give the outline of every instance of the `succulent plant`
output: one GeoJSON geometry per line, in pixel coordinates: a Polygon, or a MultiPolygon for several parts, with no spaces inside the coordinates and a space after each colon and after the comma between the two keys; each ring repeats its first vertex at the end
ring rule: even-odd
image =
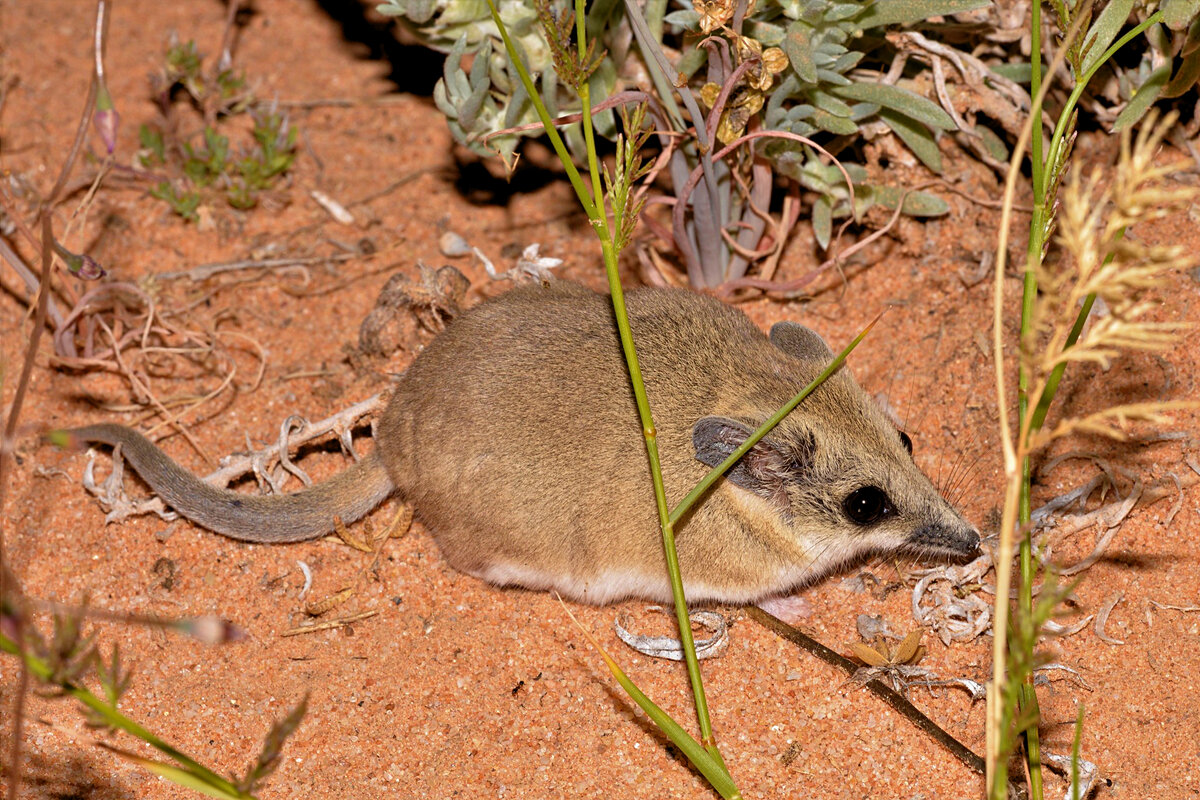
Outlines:
{"type": "MultiPolygon", "coordinates": [[[[1029,65],[1013,64],[1021,29],[1001,29],[989,0],[646,0],[595,0],[587,10],[586,33],[598,51],[587,77],[593,106],[631,89],[653,94],[655,131],[674,133],[659,142],[672,151],[668,173],[677,198],[671,236],[693,286],[713,288],[748,274],[753,263],[766,258],[763,241],[776,248],[795,217],[794,207],[766,232],[764,218],[778,176],[789,177],[810,212],[819,246],[830,246],[834,219],[859,215],[877,203],[920,217],[946,213],[947,205],[936,196],[870,184],[856,147],[866,138],[892,133],[932,172],[943,170],[937,137],[948,132],[994,167],[1007,157],[1004,136],[1029,108],[1028,93],[1016,83],[1029,65]],[[957,82],[994,99],[990,106],[955,111],[945,84],[957,82]],[[735,142],[739,150],[714,159],[714,151],[735,142]],[[992,130],[997,113],[1006,118],[992,130]]],[[[449,54],[434,96],[456,139],[480,153],[511,157],[520,136],[541,134],[540,122],[506,55],[486,0],[386,0],[377,10],[401,20],[429,46],[449,54]]],[[[564,51],[574,30],[548,9],[564,0],[497,0],[498,11],[553,117],[581,111],[564,51]]],[[[1200,35],[1188,30],[1161,30],[1159,46],[1135,68],[1114,73],[1107,95],[1113,116],[1138,117],[1160,93],[1170,97],[1191,86],[1200,74],[1200,35]],[[1184,58],[1184,65],[1169,83],[1171,55],[1184,58]]],[[[1133,11],[1133,0],[1116,0],[1104,11],[1114,32],[1133,11]]],[[[597,132],[609,136],[617,129],[610,109],[597,117],[597,132]]],[[[569,126],[564,136],[577,154],[582,152],[578,126],[569,126]]]]}
{"type": "MultiPolygon", "coordinates": [[[[540,123],[511,64],[507,60],[498,30],[484,0],[390,0],[376,7],[381,14],[402,19],[429,47],[448,54],[442,77],[435,86],[434,101],[447,120],[455,139],[483,156],[497,155],[508,161],[520,138],[517,133],[495,136],[495,132],[524,127],[523,135],[539,135],[540,123]],[[467,55],[472,57],[470,69],[463,69],[462,62],[467,55]]],[[[523,56],[530,73],[538,77],[543,101],[553,114],[580,112],[578,96],[572,88],[559,80],[551,46],[534,0],[499,0],[497,5],[504,24],[523,56]]],[[[611,94],[617,84],[617,70],[607,50],[591,76],[592,95],[600,101],[611,94]]],[[[600,126],[601,133],[611,133],[615,128],[609,116],[600,126]]]]}

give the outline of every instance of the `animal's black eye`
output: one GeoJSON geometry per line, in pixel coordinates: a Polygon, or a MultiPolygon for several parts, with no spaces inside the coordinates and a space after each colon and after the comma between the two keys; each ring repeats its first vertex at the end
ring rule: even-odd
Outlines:
{"type": "Polygon", "coordinates": [[[869,525],[876,522],[886,515],[892,512],[891,504],[885,492],[880,488],[873,486],[866,486],[858,489],[849,494],[843,502],[843,509],[848,518],[855,523],[861,525],[869,525]]]}
{"type": "Polygon", "coordinates": [[[899,435],[903,445],[910,455],[913,453],[913,444],[911,438],[904,432],[900,430],[899,435]]]}

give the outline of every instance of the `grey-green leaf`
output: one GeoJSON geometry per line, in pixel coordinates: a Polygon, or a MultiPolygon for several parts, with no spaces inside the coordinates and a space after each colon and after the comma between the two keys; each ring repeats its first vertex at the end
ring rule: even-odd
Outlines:
{"type": "Polygon", "coordinates": [[[879,105],[872,103],[861,102],[854,105],[852,109],[851,119],[856,122],[860,122],[876,115],[880,109],[879,105]]]}
{"type": "Polygon", "coordinates": [[[838,73],[843,73],[855,67],[866,54],[862,52],[846,52],[837,58],[831,69],[838,73]]]}
{"type": "Polygon", "coordinates": [[[835,22],[850,18],[861,12],[861,4],[857,3],[836,3],[828,7],[824,13],[824,17],[827,22],[835,22]]]}
{"type": "Polygon", "coordinates": [[[856,21],[863,30],[875,27],[897,24],[906,25],[922,21],[934,16],[945,16],[974,10],[991,5],[990,0],[879,0],[869,6],[856,21]]]}
{"type": "Polygon", "coordinates": [[[487,96],[488,84],[478,88],[462,102],[458,109],[458,120],[465,129],[470,130],[474,128],[482,105],[487,96]]]}
{"type": "Polygon", "coordinates": [[[974,131],[979,137],[984,147],[990,156],[999,162],[1007,162],[1010,155],[1006,145],[995,132],[985,125],[976,125],[974,131]]]}
{"type": "Polygon", "coordinates": [[[815,238],[822,251],[827,250],[832,236],[832,206],[828,197],[820,195],[813,203],[811,221],[815,238]]]}
{"type": "Polygon", "coordinates": [[[933,137],[928,128],[914,120],[892,109],[882,108],[878,114],[898,136],[929,169],[940,174],[943,170],[941,154],[933,137]]]}
{"type": "MultiPolygon", "coordinates": [[[[1027,84],[1031,83],[1032,77],[1032,66],[1030,62],[1012,62],[1000,64],[988,64],[989,71],[1020,84],[1027,84]]],[[[1042,69],[1042,73],[1045,74],[1046,66],[1043,62],[1042,69]]]]}
{"type": "Polygon", "coordinates": [[[695,11],[691,9],[683,9],[672,12],[664,17],[664,23],[678,26],[690,31],[698,30],[699,26],[699,14],[695,11]]]}
{"type": "Polygon", "coordinates": [[[811,93],[811,98],[815,106],[820,109],[840,117],[849,118],[853,112],[850,105],[826,92],[817,89],[811,93]]]}
{"type": "Polygon", "coordinates": [[[800,104],[793,107],[786,112],[784,118],[790,121],[797,121],[811,118],[815,112],[815,107],[810,104],[800,104]]]}
{"type": "Polygon", "coordinates": [[[812,118],[812,123],[822,130],[839,135],[854,135],[859,131],[856,123],[845,117],[835,115],[817,108],[812,118]]]}
{"type": "Polygon", "coordinates": [[[785,31],[783,27],[770,23],[751,20],[746,20],[744,24],[744,34],[757,41],[765,47],[779,46],[785,37],[785,31]]]}
{"type": "Polygon", "coordinates": [[[1131,12],[1135,0],[1110,0],[1096,17],[1084,40],[1087,50],[1082,65],[1082,73],[1085,74],[1098,63],[1104,53],[1116,38],[1131,12]]]}
{"type": "Polygon", "coordinates": [[[830,86],[841,86],[850,84],[852,82],[840,74],[829,69],[817,68],[818,83],[830,86]]]}
{"type": "Polygon", "coordinates": [[[809,29],[801,23],[793,23],[789,28],[788,34],[783,41],[782,47],[790,62],[793,69],[800,78],[807,83],[812,84],[817,83],[817,72],[813,57],[809,29]]]}
{"type": "Polygon", "coordinates": [[[686,52],[678,61],[675,65],[679,73],[690,79],[707,61],[708,51],[704,48],[698,47],[686,52]]]}
{"type": "Polygon", "coordinates": [[[889,108],[938,130],[951,130],[955,128],[954,120],[941,107],[924,97],[903,88],[885,84],[863,83],[854,83],[849,85],[830,89],[831,94],[848,99],[872,103],[889,108]]]}
{"type": "Polygon", "coordinates": [[[458,111],[450,100],[447,93],[447,86],[444,78],[438,80],[433,91],[433,97],[435,104],[439,111],[450,120],[456,119],[458,111]]]}
{"type": "Polygon", "coordinates": [[[1200,78],[1200,51],[1194,51],[1184,57],[1179,69],[1165,89],[1163,96],[1167,98],[1179,97],[1193,87],[1200,78]]]}
{"type": "Polygon", "coordinates": [[[409,20],[417,24],[425,24],[431,20],[436,9],[437,4],[435,0],[408,0],[406,14],[409,20]]]}
{"type": "Polygon", "coordinates": [[[1163,16],[1164,24],[1173,31],[1180,31],[1186,28],[1200,13],[1200,0],[1163,0],[1160,6],[1163,16]]]}
{"type": "Polygon", "coordinates": [[[1153,72],[1137,90],[1133,97],[1120,113],[1114,123],[1113,128],[1114,132],[1118,132],[1132,125],[1141,119],[1158,97],[1164,88],[1170,76],[1171,65],[1168,63],[1153,72]]]}
{"type": "Polygon", "coordinates": [[[949,207],[945,200],[935,195],[919,191],[909,191],[905,196],[905,190],[895,186],[871,186],[864,187],[867,191],[862,193],[866,198],[874,201],[888,208],[895,209],[903,197],[903,205],[902,212],[907,215],[917,217],[927,217],[940,216],[948,213],[949,207]]]}

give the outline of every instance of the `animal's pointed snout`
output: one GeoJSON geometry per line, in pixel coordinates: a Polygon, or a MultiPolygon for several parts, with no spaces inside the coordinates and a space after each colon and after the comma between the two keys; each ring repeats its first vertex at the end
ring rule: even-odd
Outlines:
{"type": "Polygon", "coordinates": [[[910,538],[910,545],[929,547],[953,554],[965,556],[973,556],[979,551],[980,539],[979,532],[972,527],[964,524],[956,525],[948,525],[941,523],[929,523],[915,530],[910,538]]]}

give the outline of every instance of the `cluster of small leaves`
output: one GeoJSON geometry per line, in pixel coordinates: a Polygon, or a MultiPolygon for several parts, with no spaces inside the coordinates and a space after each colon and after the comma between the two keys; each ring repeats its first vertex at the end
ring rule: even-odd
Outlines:
{"type": "MultiPolygon", "coordinates": [[[[17,616],[23,616],[15,605],[6,605],[5,612],[8,624],[2,632],[6,637],[20,629],[24,649],[39,662],[41,669],[36,675],[52,694],[61,696],[93,679],[97,683],[108,706],[114,710],[131,683],[132,671],[124,668],[118,648],[115,644],[107,662],[96,646],[94,632],[84,632],[83,607],[73,613],[53,614],[52,629],[48,639],[26,618],[20,626],[16,622],[17,616]]],[[[95,709],[85,705],[81,711],[90,727],[108,729],[112,727],[110,719],[95,709]]]]}
{"type": "Polygon", "coordinates": [[[245,77],[224,68],[209,80],[202,70],[202,59],[193,42],[170,47],[162,75],[154,79],[164,118],[169,118],[176,89],[182,89],[191,104],[204,113],[207,121],[197,141],[173,141],[169,125],[139,127],[140,163],[147,169],[168,172],[172,178],[158,182],[150,193],[168,204],[175,213],[189,221],[198,221],[200,208],[207,195],[220,194],[231,207],[244,211],[254,207],[263,193],[271,190],[292,165],[296,156],[297,130],[290,125],[286,116],[271,107],[255,107],[252,94],[246,90],[245,77]],[[247,112],[255,122],[250,141],[233,152],[229,137],[221,132],[224,121],[247,112]]]}
{"type": "Polygon", "coordinates": [[[562,80],[567,86],[576,87],[587,81],[600,65],[604,53],[597,53],[597,39],[587,41],[585,51],[581,56],[576,48],[571,47],[576,19],[572,8],[566,7],[556,12],[549,0],[534,0],[539,20],[547,37],[547,43],[551,49],[552,60],[562,80]]]}
{"type": "Polygon", "coordinates": [[[811,220],[817,244],[826,249],[833,238],[833,220],[851,216],[858,218],[871,207],[877,204],[893,209],[902,204],[903,213],[915,217],[935,217],[948,213],[949,207],[945,200],[935,195],[920,191],[907,191],[894,186],[882,186],[871,182],[866,169],[859,164],[842,163],[854,187],[853,207],[851,207],[851,195],[841,171],[809,148],[805,147],[794,150],[789,149],[783,154],[781,163],[785,164],[786,173],[806,189],[815,193],[811,213],[811,220]],[[796,158],[802,158],[804,162],[797,164],[796,158]]]}
{"type": "Polygon", "coordinates": [[[206,75],[203,69],[203,55],[198,50],[194,41],[190,40],[185,43],[172,42],[167,51],[162,72],[152,77],[152,88],[160,106],[165,112],[172,101],[172,96],[178,88],[183,90],[196,105],[204,107],[211,115],[232,115],[242,112],[254,101],[253,94],[249,91],[245,76],[229,68],[219,68],[213,76],[206,75]]]}
{"type": "MultiPolygon", "coordinates": [[[[22,659],[31,677],[44,687],[49,696],[73,698],[79,702],[87,726],[113,732],[122,731],[145,742],[170,760],[158,761],[121,749],[108,742],[96,742],[104,749],[155,774],[209,796],[231,800],[252,800],[252,793],[280,766],[284,744],[296,730],[307,711],[307,696],[268,732],[256,761],[243,774],[228,780],[194,760],[124,714],[117,707],[132,681],[132,671],[123,666],[119,650],[115,644],[107,661],[95,646],[95,633],[84,633],[83,621],[88,610],[84,605],[70,612],[53,614],[50,638],[44,637],[27,615],[27,603],[16,593],[0,596],[0,651],[22,659]],[[99,686],[99,694],[89,690],[85,684],[93,682],[99,686]]],[[[227,640],[228,624],[215,625],[209,618],[154,622],[159,625],[195,634],[212,644],[227,640]]]]}
{"type": "MultiPolygon", "coordinates": [[[[123,670],[119,647],[114,643],[110,659],[107,663],[97,654],[94,662],[96,676],[104,697],[110,707],[114,709],[118,707],[120,699],[129,687],[133,676],[132,669],[123,670]]],[[[108,719],[89,708],[84,710],[89,725],[96,727],[111,728],[108,719]]]]}
{"type": "Polygon", "coordinates": [[[55,684],[78,683],[91,668],[97,655],[94,645],[94,634],[83,635],[82,619],[76,615],[54,615],[52,633],[48,643],[36,629],[27,628],[26,644],[50,666],[50,682],[55,684]]]}

